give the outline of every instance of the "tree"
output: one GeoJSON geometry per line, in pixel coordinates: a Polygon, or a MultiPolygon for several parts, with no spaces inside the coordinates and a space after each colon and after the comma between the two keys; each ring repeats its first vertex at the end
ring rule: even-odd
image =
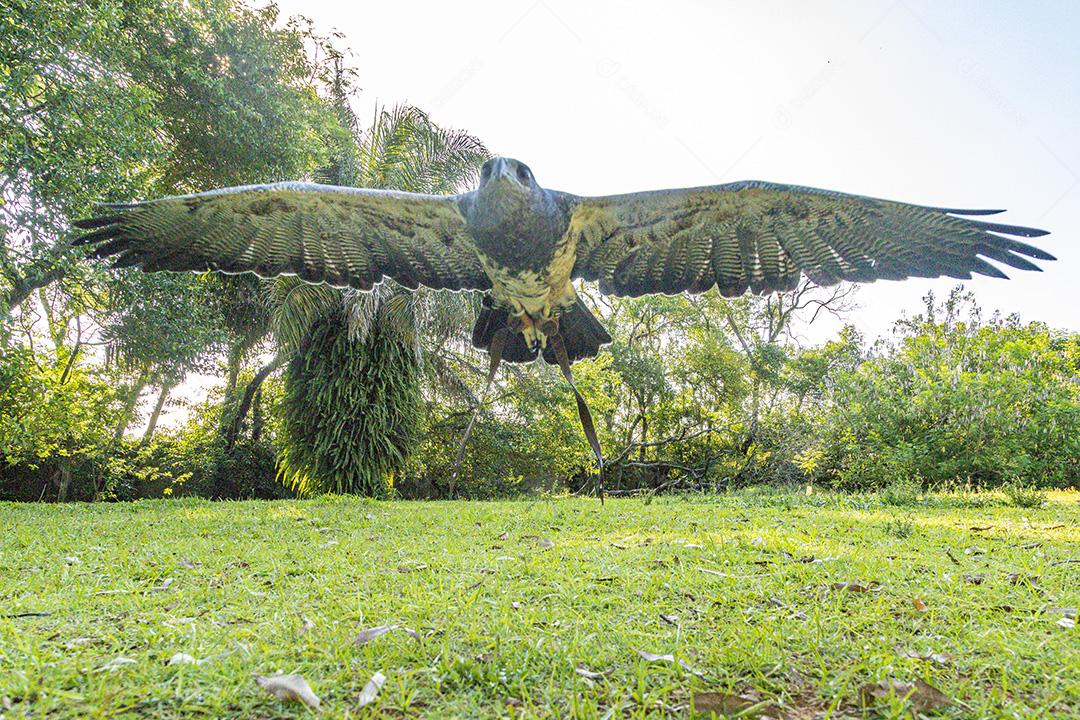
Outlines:
{"type": "Polygon", "coordinates": [[[196,3],[73,3],[50,0],[14,0],[0,18],[0,172],[0,279],[0,317],[4,317],[37,290],[71,273],[86,272],[66,245],[70,218],[84,215],[96,202],[204,189],[221,185],[295,178],[328,161],[326,137],[344,133],[334,114],[315,92],[342,53],[298,20],[278,30],[276,8],[253,11],[230,0],[206,0],[196,3]],[[320,49],[319,59],[308,57],[306,44],[320,49]]]}
{"type": "MultiPolygon", "coordinates": [[[[473,302],[460,294],[405,291],[388,280],[369,293],[336,290],[286,279],[277,281],[272,324],[284,352],[297,352],[288,367],[282,410],[285,420],[282,433],[281,474],[294,489],[304,493],[327,491],[377,495],[386,491],[394,475],[403,470],[419,426],[421,380],[424,368],[446,367],[440,360],[425,361],[425,356],[438,357],[443,350],[424,341],[450,324],[464,334],[464,326],[472,317],[473,302]]],[[[325,182],[431,193],[455,192],[475,180],[488,154],[480,142],[468,134],[438,127],[421,111],[407,106],[377,112],[374,123],[321,174],[325,182]]],[[[344,124],[356,126],[342,96],[338,105],[344,124]]]]}
{"type": "Polygon", "coordinates": [[[108,272],[69,249],[70,219],[86,215],[96,203],[193,191],[233,184],[309,177],[350,134],[327,99],[332,81],[346,93],[354,76],[341,68],[337,39],[319,36],[306,21],[293,19],[280,28],[276,8],[254,10],[232,0],[90,2],[74,3],[51,0],[11,0],[0,17],[0,366],[25,346],[33,355],[35,368],[61,368],[34,381],[68,384],[85,369],[91,378],[108,378],[114,388],[115,411],[102,416],[117,440],[131,421],[141,392],[148,385],[158,386],[157,405],[145,438],[153,436],[154,418],[167,399],[170,390],[190,369],[204,369],[226,344],[235,358],[234,372],[256,342],[236,321],[244,317],[225,293],[217,297],[218,282],[190,276],[155,276],[108,272]],[[100,372],[91,365],[104,359],[109,370],[100,372]]]}
{"type": "Polygon", "coordinates": [[[925,298],[926,313],[896,322],[893,339],[877,343],[865,361],[834,374],[819,447],[807,464],[820,479],[848,488],[878,488],[900,479],[937,487],[968,483],[978,487],[996,487],[1015,481],[1058,487],[1074,486],[1080,479],[1080,388],[1075,381],[1080,370],[1080,334],[1054,332],[1039,323],[1024,324],[1015,316],[984,319],[972,296],[958,287],[940,305],[931,294],[925,298]]]}

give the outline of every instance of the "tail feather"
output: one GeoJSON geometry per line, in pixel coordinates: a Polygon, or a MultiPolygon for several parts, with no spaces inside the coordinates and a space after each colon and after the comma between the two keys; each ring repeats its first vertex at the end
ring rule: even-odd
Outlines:
{"type": "MultiPolygon", "coordinates": [[[[596,356],[599,352],[602,345],[612,342],[612,338],[598,320],[584,304],[581,298],[577,298],[575,305],[562,313],[559,317],[559,332],[563,339],[568,357],[571,363],[581,359],[596,356]]],[[[543,353],[545,361],[550,364],[558,364],[552,346],[549,342],[543,353]]]]}
{"type": "MultiPolygon", "coordinates": [[[[574,305],[559,316],[559,330],[571,362],[597,355],[602,345],[609,343],[613,340],[599,321],[584,304],[579,297],[574,305]]],[[[497,331],[506,327],[509,313],[505,310],[494,307],[489,296],[485,296],[472,335],[472,343],[476,348],[488,350],[497,331]]],[[[507,335],[501,359],[509,362],[526,363],[533,361],[538,352],[529,348],[521,332],[514,332],[507,335]]],[[[550,342],[543,352],[544,360],[550,364],[558,364],[550,342]]]]}
{"type": "MultiPolygon", "coordinates": [[[[490,296],[485,295],[482,302],[482,306],[473,330],[472,339],[473,346],[480,349],[488,350],[497,331],[506,327],[508,316],[507,311],[493,307],[490,296]]],[[[530,349],[521,333],[509,333],[506,339],[502,354],[502,360],[517,363],[527,363],[533,361],[537,354],[535,350],[530,349]]]]}

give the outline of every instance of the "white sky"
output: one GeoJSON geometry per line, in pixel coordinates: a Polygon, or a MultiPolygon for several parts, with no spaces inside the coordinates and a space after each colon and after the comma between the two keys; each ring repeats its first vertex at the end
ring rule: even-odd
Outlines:
{"type": "MultiPolygon", "coordinates": [[[[1080,331],[1080,53],[1080,3],[1071,1],[1030,3],[901,1],[801,2],[588,2],[584,0],[504,0],[497,2],[278,0],[283,15],[306,14],[323,31],[343,31],[363,90],[354,105],[364,121],[378,104],[409,102],[429,112],[436,123],[472,131],[495,152],[528,162],[541,185],[580,194],[603,194],[754,179],[787,182],[937,206],[1010,209],[1001,221],[1052,230],[1035,243],[1060,258],[1039,274],[1007,269],[1012,281],[978,278],[967,283],[987,312],[998,310],[1080,331]]],[[[862,288],[849,320],[870,337],[884,334],[901,312],[918,312],[928,289],[943,298],[956,280],[880,282],[862,288]]],[[[806,335],[811,341],[829,338],[839,327],[827,318],[806,335]]],[[[167,410],[163,425],[181,421],[185,410],[167,410]]],[[[206,387],[194,378],[187,389],[206,387]]]]}
{"type": "MultiPolygon", "coordinates": [[[[499,2],[340,2],[333,0],[278,0],[283,14],[307,14],[321,30],[340,29],[353,52],[362,90],[355,106],[364,120],[376,105],[409,102],[427,111],[437,123],[473,132],[495,152],[528,162],[541,185],[580,194],[603,194],[754,179],[787,182],[937,206],[1010,209],[1001,220],[1054,231],[1035,243],[1060,258],[1040,274],[1007,269],[1012,281],[979,278],[967,283],[986,310],[1018,311],[1024,319],[1080,330],[1080,243],[1080,41],[1080,2],[752,2],[503,0],[499,2]]],[[[852,322],[871,335],[883,333],[902,310],[918,311],[927,289],[943,297],[956,281],[884,282],[862,288],[852,322]]]]}

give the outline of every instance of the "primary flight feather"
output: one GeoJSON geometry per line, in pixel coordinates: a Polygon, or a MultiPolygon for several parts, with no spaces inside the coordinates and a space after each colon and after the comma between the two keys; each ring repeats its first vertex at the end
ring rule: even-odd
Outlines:
{"type": "Polygon", "coordinates": [[[726,296],[793,289],[802,275],[819,284],[943,276],[966,279],[974,273],[1006,278],[994,262],[1025,270],[1040,270],[1028,259],[1053,260],[1051,255],[1014,237],[1041,237],[1046,231],[973,219],[1001,211],[927,207],[809,188],[755,181],[602,197],[583,197],[540,187],[526,164],[498,157],[484,164],[478,189],[448,197],[295,182],[238,187],[109,207],[102,216],[75,223],[89,232],[75,242],[93,245],[95,257],[115,256],[115,266],[138,266],[145,270],[251,272],[267,278],[293,273],[308,282],[367,290],[387,276],[407,287],[487,291],[473,334],[474,345],[487,349],[500,329],[512,329],[501,356],[510,361],[530,361],[541,352],[548,362],[556,362],[548,339],[558,332],[571,361],[596,354],[611,338],[577,297],[572,279],[596,280],[602,293],[625,296],[703,292],[715,286],[726,296]]]}

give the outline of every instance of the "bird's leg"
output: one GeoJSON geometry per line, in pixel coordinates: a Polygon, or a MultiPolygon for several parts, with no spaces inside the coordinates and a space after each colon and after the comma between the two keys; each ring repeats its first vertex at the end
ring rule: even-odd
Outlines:
{"type": "Polygon", "coordinates": [[[573,379],[570,363],[563,338],[557,331],[558,325],[556,320],[548,320],[544,324],[555,322],[556,332],[548,338],[552,345],[557,361],[564,376],[575,395],[579,417],[583,430],[596,458],[598,467],[597,489],[602,505],[604,500],[604,486],[603,482],[604,466],[602,451],[588,406],[584,397],[578,389],[573,379]]]}
{"type": "Polygon", "coordinates": [[[461,440],[457,451],[450,483],[449,494],[453,497],[465,449],[480,411],[484,405],[491,386],[502,359],[502,354],[509,331],[509,322],[508,327],[497,330],[494,334],[488,350],[490,361],[489,370],[482,390],[476,406],[461,440]]]}
{"type": "Polygon", "coordinates": [[[559,334],[559,323],[557,318],[552,317],[545,320],[540,323],[538,328],[539,332],[548,338],[552,338],[559,334]]]}

